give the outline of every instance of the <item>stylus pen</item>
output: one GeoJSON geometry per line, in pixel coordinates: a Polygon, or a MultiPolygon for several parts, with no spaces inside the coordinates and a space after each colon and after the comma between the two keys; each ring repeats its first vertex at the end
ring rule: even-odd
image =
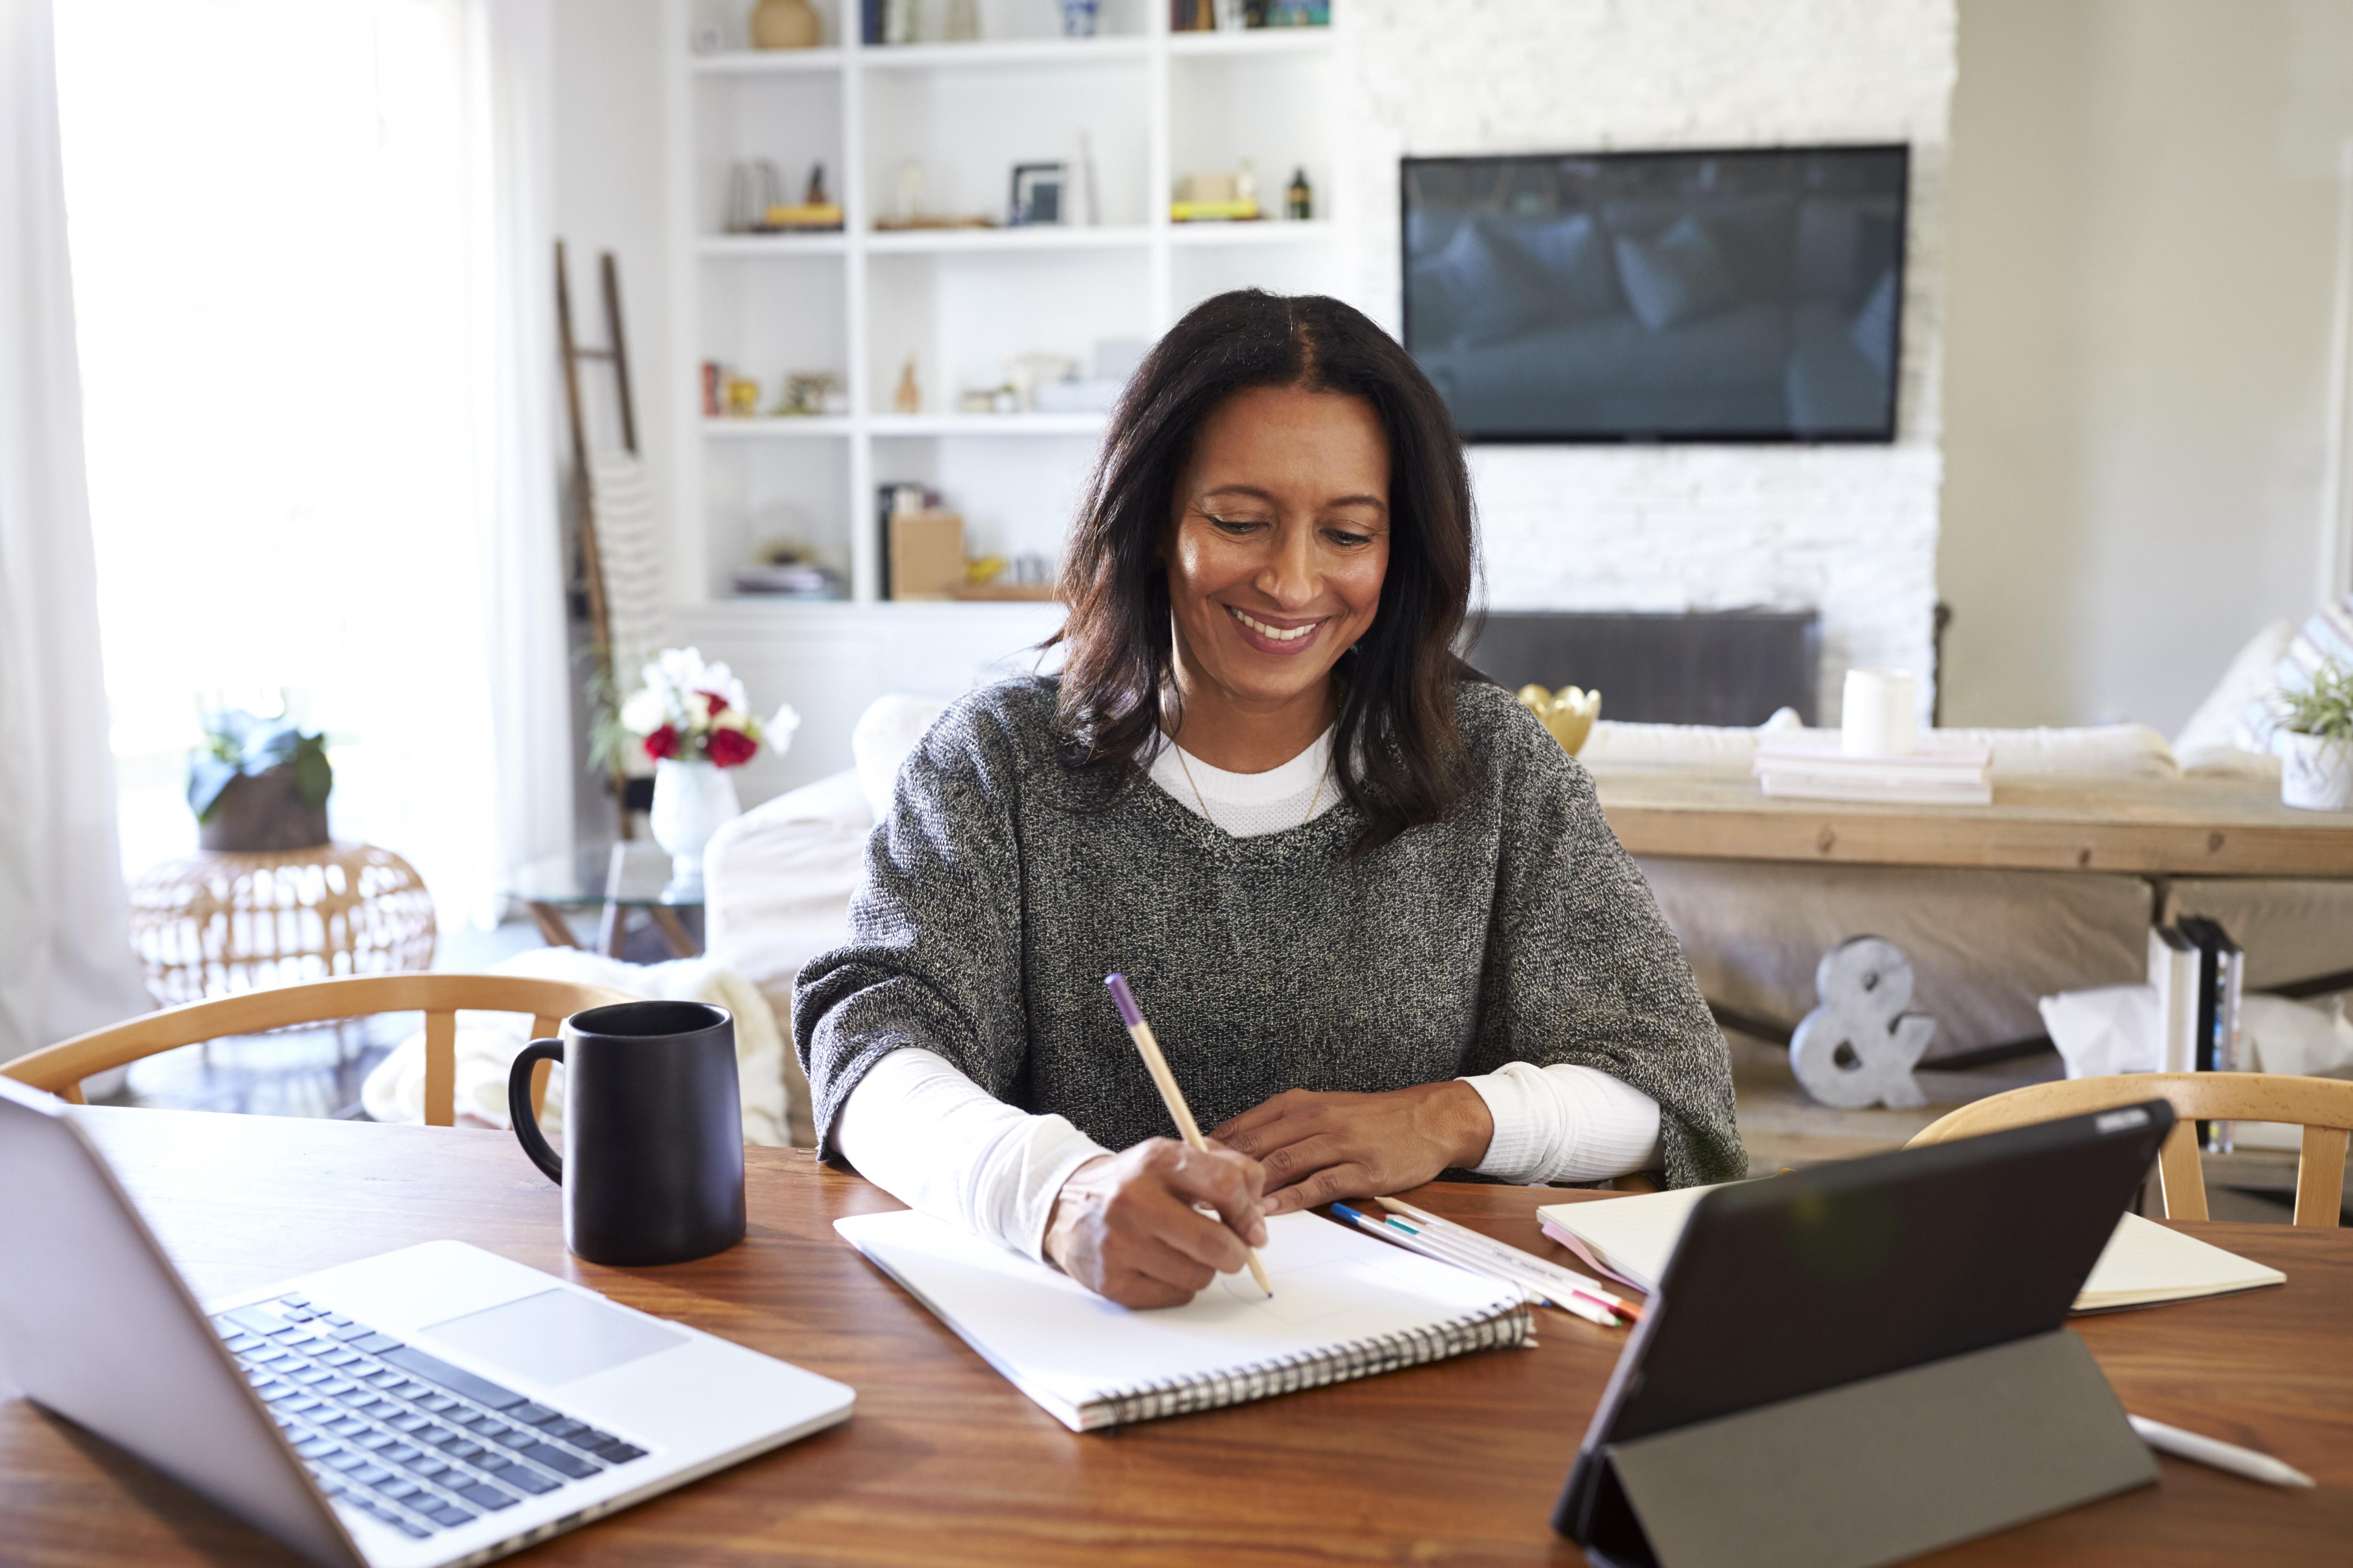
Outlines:
{"type": "Polygon", "coordinates": [[[2153,1448],[2274,1486],[2288,1488],[2314,1488],[2314,1479],[2270,1456],[2137,1415],[2126,1417],[2136,1432],[2153,1448]]]}
{"type": "MultiPolygon", "coordinates": [[[[1147,1071],[1187,1147],[1207,1153],[1207,1144],[1154,1036],[1122,974],[1107,974],[1104,981],[1122,1020],[1145,1061],[1147,1071]]],[[[1270,1299],[1272,1294],[1270,1279],[1255,1250],[1246,1249],[1247,1265],[1255,1280],[1270,1299]]]]}

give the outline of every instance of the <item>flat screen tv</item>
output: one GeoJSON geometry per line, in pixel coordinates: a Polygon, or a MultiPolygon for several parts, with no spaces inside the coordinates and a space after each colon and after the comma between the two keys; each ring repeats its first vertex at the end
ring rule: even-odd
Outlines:
{"type": "Polygon", "coordinates": [[[1444,396],[1465,439],[1492,442],[1885,442],[1894,436],[1908,163],[1905,146],[1831,147],[1405,159],[1401,169],[1405,344],[1444,396]]]}

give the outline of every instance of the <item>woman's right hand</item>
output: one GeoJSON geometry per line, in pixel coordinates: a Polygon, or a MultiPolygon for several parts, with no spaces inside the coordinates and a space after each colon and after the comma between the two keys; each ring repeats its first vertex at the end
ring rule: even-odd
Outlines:
{"type": "Polygon", "coordinates": [[[1257,1161],[1224,1150],[1196,1151],[1170,1139],[1152,1139],[1115,1155],[1100,1155],[1075,1169],[1058,1193],[1044,1239],[1044,1251],[1065,1273],[1109,1300],[1134,1309],[1181,1305],[1221,1274],[1245,1268],[1246,1249],[1266,1242],[1261,1197],[1266,1175],[1257,1161]],[[1200,1212],[1201,1204],[1215,1209],[1216,1217],[1200,1212]]]}

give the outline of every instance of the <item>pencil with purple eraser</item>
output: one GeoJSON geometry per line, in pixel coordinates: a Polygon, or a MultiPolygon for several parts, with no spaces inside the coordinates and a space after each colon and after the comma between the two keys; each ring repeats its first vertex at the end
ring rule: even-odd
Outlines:
{"type": "MultiPolygon", "coordinates": [[[[1148,1072],[1187,1146],[1206,1152],[1208,1149],[1148,1024],[1145,1019],[1122,973],[1107,974],[1104,982],[1122,1020],[1143,1058],[1148,1072]]],[[[1246,1249],[1248,1266],[1255,1280],[1271,1299],[1272,1293],[1270,1279],[1254,1249],[1246,1249]]]]}

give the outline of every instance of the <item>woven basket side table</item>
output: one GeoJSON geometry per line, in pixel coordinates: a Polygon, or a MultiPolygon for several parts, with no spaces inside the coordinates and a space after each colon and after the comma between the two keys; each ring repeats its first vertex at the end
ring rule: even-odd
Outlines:
{"type": "Polygon", "coordinates": [[[130,889],[132,935],[151,994],[164,1005],[328,978],[427,969],[435,951],[436,927],[431,899],[415,868],[393,852],[365,844],[338,842],[278,852],[206,852],[161,864],[140,875],[130,889]]]}

